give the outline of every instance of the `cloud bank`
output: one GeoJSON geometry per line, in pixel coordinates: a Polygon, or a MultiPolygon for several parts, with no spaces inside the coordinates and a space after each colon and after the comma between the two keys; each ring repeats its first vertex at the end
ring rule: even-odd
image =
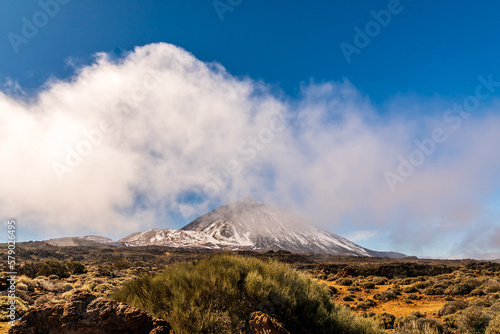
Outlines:
{"type": "Polygon", "coordinates": [[[456,127],[460,111],[442,109],[448,103],[413,99],[393,99],[381,111],[346,80],[336,83],[304,84],[299,97],[290,98],[261,82],[232,76],[221,65],[203,63],[184,50],[169,44],[150,44],[136,49],[118,60],[107,54],[98,54],[93,65],[81,69],[69,80],[48,82],[34,98],[0,92],[0,216],[15,217],[35,235],[46,238],[56,235],[102,234],[118,238],[133,232],[153,227],[178,227],[217,205],[249,196],[296,211],[318,225],[333,231],[353,231],[362,241],[383,236],[385,248],[411,253],[447,256],[477,256],[500,253],[498,212],[494,197],[500,186],[500,155],[495,147],[500,140],[498,105],[494,99],[486,100],[456,127]],[[436,143],[432,153],[412,158],[424,158],[409,176],[391,185],[386,172],[397,174],[403,159],[409,160],[436,128],[446,140],[436,143]]]}

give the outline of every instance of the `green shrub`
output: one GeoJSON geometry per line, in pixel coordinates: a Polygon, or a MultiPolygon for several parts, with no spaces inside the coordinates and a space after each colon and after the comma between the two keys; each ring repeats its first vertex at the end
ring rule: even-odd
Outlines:
{"type": "Polygon", "coordinates": [[[397,333],[412,334],[441,334],[446,332],[444,328],[437,320],[427,318],[419,312],[414,312],[410,314],[410,315],[398,318],[395,322],[395,328],[398,329],[397,333]]]}
{"type": "Polygon", "coordinates": [[[84,265],[77,261],[74,261],[66,263],[58,261],[46,261],[41,263],[35,264],[31,264],[32,267],[34,267],[35,277],[40,276],[45,276],[54,277],[51,279],[68,278],[72,274],[76,274],[83,273],[85,269],[84,265]],[[53,276],[51,275],[56,275],[57,277],[53,276]]]}
{"type": "Polygon", "coordinates": [[[357,308],[360,309],[365,310],[369,308],[373,307],[377,305],[376,302],[370,299],[365,300],[367,301],[363,301],[357,304],[357,308]]]}
{"type": "Polygon", "coordinates": [[[412,300],[417,300],[419,298],[416,294],[412,293],[411,293],[407,295],[407,299],[412,300]]]}
{"type": "Polygon", "coordinates": [[[372,279],[372,283],[374,283],[376,285],[386,285],[387,283],[387,279],[386,279],[382,277],[375,277],[372,279]]]}
{"type": "Polygon", "coordinates": [[[482,288],[474,288],[476,289],[472,290],[470,294],[473,296],[481,296],[485,294],[485,293],[482,288]]]}
{"type": "Polygon", "coordinates": [[[460,284],[456,284],[449,287],[444,291],[445,294],[456,295],[466,295],[473,291],[474,289],[475,288],[470,285],[465,283],[458,283],[460,284]]]}
{"type": "Polygon", "coordinates": [[[461,312],[457,317],[456,321],[456,325],[459,331],[463,333],[484,333],[486,329],[491,318],[486,312],[479,308],[473,307],[469,307],[461,312]]]}
{"type": "Polygon", "coordinates": [[[437,287],[433,286],[425,289],[424,292],[425,295],[443,295],[444,293],[444,289],[437,287]]]}
{"type": "Polygon", "coordinates": [[[394,326],[395,316],[391,314],[385,313],[381,313],[383,314],[377,314],[375,317],[375,322],[378,327],[382,329],[393,329],[394,326]]]}
{"type": "Polygon", "coordinates": [[[402,291],[406,293],[415,293],[419,291],[414,285],[410,286],[409,286],[403,289],[402,291]]]}
{"type": "Polygon", "coordinates": [[[344,301],[349,302],[354,301],[355,296],[351,295],[347,295],[342,298],[343,300],[344,301]]]}
{"type": "Polygon", "coordinates": [[[16,297],[17,297],[28,303],[30,305],[32,305],[34,303],[34,299],[26,292],[22,290],[16,290],[16,297]]]}
{"type": "Polygon", "coordinates": [[[339,293],[338,289],[333,286],[325,285],[325,288],[329,291],[331,296],[333,296],[339,293]]]}
{"type": "Polygon", "coordinates": [[[362,283],[360,286],[364,289],[375,289],[375,287],[376,287],[374,283],[370,282],[365,282],[367,283],[362,283]]]}
{"type": "Polygon", "coordinates": [[[94,287],[92,291],[103,294],[108,293],[113,291],[115,287],[112,285],[107,283],[103,283],[94,287]]]}
{"type": "Polygon", "coordinates": [[[429,286],[429,283],[424,281],[425,282],[419,281],[412,285],[416,288],[419,289],[424,289],[429,286]]]}
{"type": "Polygon", "coordinates": [[[49,291],[54,291],[55,289],[54,284],[51,282],[47,280],[40,280],[36,279],[35,281],[37,281],[39,288],[42,289],[49,291]]]}
{"type": "Polygon", "coordinates": [[[347,278],[341,278],[339,279],[335,282],[339,285],[345,286],[349,286],[353,283],[353,279],[347,278]]]}
{"type": "Polygon", "coordinates": [[[481,308],[486,308],[491,307],[494,303],[495,302],[491,299],[485,298],[474,298],[474,299],[470,301],[470,306],[475,306],[481,308]]]}
{"type": "Polygon", "coordinates": [[[403,285],[408,285],[412,284],[418,280],[415,278],[405,278],[401,280],[397,283],[403,285]]]}
{"type": "Polygon", "coordinates": [[[500,334],[500,314],[497,316],[491,321],[486,330],[485,334],[500,334]]]}
{"type": "Polygon", "coordinates": [[[56,283],[58,284],[54,285],[54,291],[58,292],[60,293],[69,291],[73,289],[73,288],[72,284],[68,283],[56,283]]]}
{"type": "Polygon", "coordinates": [[[67,270],[72,274],[81,274],[85,273],[85,266],[81,263],[78,261],[73,261],[66,263],[67,270]]]}
{"type": "Polygon", "coordinates": [[[457,329],[456,322],[457,315],[456,313],[454,314],[450,314],[442,317],[443,324],[444,323],[447,327],[449,329],[457,329]]]}
{"type": "Polygon", "coordinates": [[[166,319],[177,334],[192,333],[236,333],[243,329],[249,314],[255,311],[262,311],[277,319],[287,328],[295,333],[381,333],[370,320],[355,316],[344,307],[334,303],[325,287],[306,274],[297,272],[285,264],[274,261],[263,261],[258,259],[226,255],[219,255],[193,263],[178,263],[156,276],[145,276],[126,283],[120,290],[113,295],[114,299],[145,310],[156,317],[166,319]]]}
{"type": "Polygon", "coordinates": [[[113,269],[118,270],[122,270],[127,269],[131,267],[130,263],[125,259],[121,258],[115,258],[113,261],[112,265],[113,269]]]}
{"type": "Polygon", "coordinates": [[[468,303],[465,301],[453,301],[446,303],[438,312],[439,317],[444,316],[458,312],[456,311],[462,310],[468,307],[468,303]]]}
{"type": "Polygon", "coordinates": [[[382,300],[386,301],[393,300],[397,299],[397,295],[394,291],[390,290],[386,290],[379,294],[376,294],[372,297],[377,300],[382,300]]]}
{"type": "MultiPolygon", "coordinates": [[[[0,296],[0,321],[10,321],[11,319],[9,318],[10,312],[9,308],[11,304],[9,303],[12,299],[7,296],[0,296]]],[[[17,297],[14,298],[15,302],[15,315],[16,319],[20,317],[25,314],[28,310],[28,303],[21,299],[17,297]]]]}
{"type": "Polygon", "coordinates": [[[485,293],[492,293],[499,292],[500,290],[500,282],[497,282],[499,281],[492,279],[490,279],[482,285],[481,288],[485,293]]]}

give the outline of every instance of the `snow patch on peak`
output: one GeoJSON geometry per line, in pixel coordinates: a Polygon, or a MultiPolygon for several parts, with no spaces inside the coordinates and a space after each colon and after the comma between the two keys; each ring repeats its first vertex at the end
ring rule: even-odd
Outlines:
{"type": "Polygon", "coordinates": [[[143,232],[133,234],[120,240],[130,245],[161,245],[175,247],[192,247],[267,250],[268,249],[280,249],[298,253],[322,253],[336,255],[347,255],[370,256],[369,251],[360,246],[353,243],[346,239],[312,225],[303,219],[283,209],[277,207],[266,205],[248,197],[241,201],[222,206],[198,218],[180,230],[164,229],[153,229],[143,232]]]}

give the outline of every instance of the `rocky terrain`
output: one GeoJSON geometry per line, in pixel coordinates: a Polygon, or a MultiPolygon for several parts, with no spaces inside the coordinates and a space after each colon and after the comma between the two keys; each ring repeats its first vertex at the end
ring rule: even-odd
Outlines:
{"type": "MultiPolygon", "coordinates": [[[[295,254],[284,251],[236,251],[230,253],[242,256],[276,260],[290,265],[297,270],[311,276],[330,287],[334,301],[347,306],[360,316],[375,319],[386,332],[399,332],[410,326],[433,326],[437,333],[463,333],[465,329],[480,325],[484,327],[479,333],[486,333],[485,324],[493,323],[500,312],[500,263],[469,260],[436,260],[411,258],[395,259],[377,257],[335,256],[324,254],[295,254]]],[[[17,296],[29,312],[19,321],[20,326],[30,326],[42,316],[56,321],[58,312],[69,314],[77,309],[77,315],[65,317],[69,323],[63,322],[56,326],[83,326],[90,319],[95,322],[99,316],[112,317],[139,313],[109,300],[109,296],[127,282],[143,275],[154,275],[176,263],[195,263],[222,251],[203,249],[186,249],[155,246],[140,247],[95,246],[80,246],[60,247],[41,242],[30,242],[17,245],[23,261],[18,269],[17,296]],[[79,299],[83,294],[79,290],[86,290],[92,297],[79,299]]],[[[256,325],[271,326],[273,317],[260,315],[252,318],[256,325]]],[[[0,291],[7,289],[5,272],[0,278],[0,291]]],[[[5,262],[7,248],[0,244],[0,258],[5,262]]],[[[283,328],[292,334],[294,328],[283,328]]],[[[41,329],[36,333],[49,333],[41,329]]],[[[4,292],[0,298],[6,298],[4,292]]],[[[149,317],[147,321],[156,321],[149,317]]]]}
{"type": "Polygon", "coordinates": [[[143,311],[102,297],[98,297],[87,290],[74,290],[67,301],[61,301],[54,303],[46,303],[33,307],[8,333],[13,334],[61,333],[85,334],[168,334],[171,330],[170,326],[165,321],[153,318],[143,311]]]}

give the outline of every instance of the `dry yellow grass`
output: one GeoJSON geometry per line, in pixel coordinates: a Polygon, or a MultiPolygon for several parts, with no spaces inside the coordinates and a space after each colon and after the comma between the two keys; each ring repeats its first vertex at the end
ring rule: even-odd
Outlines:
{"type": "MultiPolygon", "coordinates": [[[[396,300],[386,301],[378,301],[376,306],[368,309],[367,312],[382,313],[386,312],[398,317],[405,316],[417,311],[430,317],[438,319],[437,315],[438,311],[448,302],[441,296],[428,296],[421,294],[419,294],[422,298],[418,300],[412,300],[410,304],[404,301],[407,297],[408,294],[403,292],[396,300]]],[[[352,302],[347,302],[343,301],[343,297],[347,295],[353,295],[364,300],[369,299],[373,300],[373,295],[380,293],[392,287],[392,285],[378,285],[375,289],[350,292],[347,286],[341,286],[332,282],[322,281],[325,283],[336,288],[340,293],[334,298],[338,303],[348,305],[352,307],[356,306],[356,301],[352,302]]],[[[360,313],[363,311],[354,309],[354,313],[360,313]]],[[[454,299],[468,299],[455,296],[454,299]]],[[[403,289],[409,285],[399,285],[403,289]]]]}
{"type": "Polygon", "coordinates": [[[8,322],[0,322],[0,334],[8,334],[8,332],[11,326],[8,322]]]}

